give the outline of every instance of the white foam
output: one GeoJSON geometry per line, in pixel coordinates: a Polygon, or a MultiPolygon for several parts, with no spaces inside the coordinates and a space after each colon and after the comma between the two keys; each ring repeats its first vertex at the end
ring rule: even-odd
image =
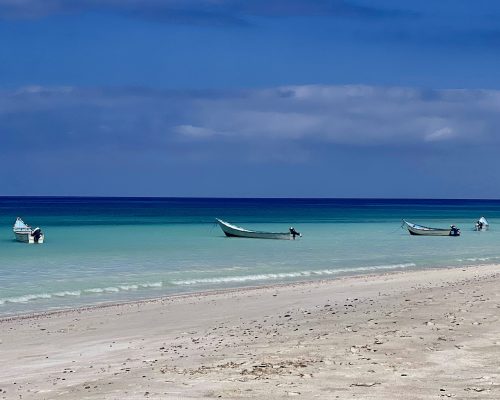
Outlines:
{"type": "Polygon", "coordinates": [[[0,306],[9,303],[25,303],[32,301],[43,299],[58,298],[62,298],[70,296],[76,297],[86,293],[88,294],[111,293],[115,293],[125,291],[137,290],[140,288],[153,288],[162,287],[164,283],[160,282],[148,282],[136,284],[131,284],[98,288],[99,287],[86,289],[69,291],[62,291],[50,293],[29,294],[21,296],[17,296],[2,298],[0,298],[0,306]]]}
{"type": "Polygon", "coordinates": [[[118,292],[121,290],[117,287],[107,287],[102,290],[105,292],[118,292]]]}
{"type": "Polygon", "coordinates": [[[84,292],[91,293],[100,293],[104,292],[104,289],[102,288],[92,288],[88,289],[85,289],[84,292]]]}
{"type": "Polygon", "coordinates": [[[44,299],[48,299],[52,297],[52,295],[47,293],[42,293],[38,294],[30,294],[21,296],[9,297],[0,299],[0,304],[13,303],[26,303],[33,300],[44,299]]]}
{"type": "Polygon", "coordinates": [[[79,296],[81,295],[81,291],[79,290],[75,290],[77,291],[65,291],[53,293],[52,296],[58,297],[73,296],[79,296]]]}
{"type": "Polygon", "coordinates": [[[498,256],[494,256],[490,257],[474,257],[462,259],[457,259],[457,261],[462,262],[483,262],[500,259],[500,257],[498,256]]]}
{"type": "Polygon", "coordinates": [[[185,280],[180,280],[172,281],[172,284],[177,285],[215,284],[254,281],[273,280],[291,278],[330,275],[336,275],[345,273],[373,271],[380,270],[388,270],[414,267],[417,265],[413,263],[405,263],[403,264],[380,265],[354,268],[314,270],[310,270],[284,273],[273,273],[238,276],[231,276],[212,278],[204,278],[185,280]]]}
{"type": "Polygon", "coordinates": [[[26,303],[32,301],[43,299],[49,299],[55,297],[78,296],[82,295],[80,290],[75,291],[65,291],[50,293],[27,294],[27,295],[9,297],[0,299],[0,305],[3,305],[7,303],[26,303]]]}
{"type": "Polygon", "coordinates": [[[122,285],[117,287],[120,288],[118,289],[125,291],[132,290],[136,290],[140,287],[137,285],[122,285]]]}
{"type": "Polygon", "coordinates": [[[146,283],[129,284],[114,286],[99,288],[94,288],[84,289],[83,292],[92,293],[102,293],[107,292],[114,293],[122,291],[126,291],[137,290],[140,288],[147,288],[162,287],[164,283],[160,282],[144,282],[146,283]]]}
{"type": "Polygon", "coordinates": [[[163,286],[163,282],[146,282],[148,283],[140,284],[140,286],[146,288],[151,287],[149,288],[157,287],[161,287],[163,286]]]}

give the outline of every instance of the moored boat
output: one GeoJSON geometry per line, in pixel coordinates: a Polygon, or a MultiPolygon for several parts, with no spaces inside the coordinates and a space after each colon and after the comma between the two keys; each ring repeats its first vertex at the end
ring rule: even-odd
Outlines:
{"type": "Polygon", "coordinates": [[[29,225],[25,224],[23,220],[19,217],[17,217],[16,221],[13,227],[13,231],[15,235],[16,240],[27,243],[32,244],[36,243],[40,244],[44,242],[44,235],[39,227],[32,229],[29,225]]]}
{"type": "Polygon", "coordinates": [[[216,220],[224,233],[228,237],[252,238],[265,239],[277,239],[286,240],[295,239],[296,236],[301,236],[301,234],[292,227],[288,232],[273,232],[255,231],[246,229],[229,223],[217,218],[216,220]]]}
{"type": "Polygon", "coordinates": [[[477,221],[476,221],[474,230],[479,231],[485,231],[489,229],[489,224],[485,217],[483,216],[477,221]]]}
{"type": "Polygon", "coordinates": [[[453,225],[450,226],[450,228],[433,228],[411,223],[407,221],[403,220],[403,222],[406,227],[411,235],[432,236],[460,236],[460,229],[459,229],[453,225]]]}

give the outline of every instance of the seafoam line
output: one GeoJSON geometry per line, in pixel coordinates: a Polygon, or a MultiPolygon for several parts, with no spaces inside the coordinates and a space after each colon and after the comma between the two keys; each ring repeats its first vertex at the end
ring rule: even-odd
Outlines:
{"type": "Polygon", "coordinates": [[[92,288],[79,290],[63,291],[48,293],[25,294],[25,295],[0,298],[0,306],[9,303],[25,303],[38,300],[45,300],[53,298],[76,297],[86,294],[115,293],[125,291],[137,290],[143,288],[157,288],[163,286],[163,282],[150,282],[106,287],[102,288],[92,288]]]}
{"type": "Polygon", "coordinates": [[[346,269],[347,268],[339,269],[307,270],[303,271],[280,273],[272,273],[248,275],[236,276],[231,276],[182,280],[177,280],[170,282],[175,285],[186,285],[215,284],[241,282],[272,280],[305,277],[310,277],[330,275],[336,275],[346,273],[366,272],[370,271],[399,269],[415,267],[417,265],[413,263],[406,263],[402,264],[398,264],[371,266],[346,269]]]}

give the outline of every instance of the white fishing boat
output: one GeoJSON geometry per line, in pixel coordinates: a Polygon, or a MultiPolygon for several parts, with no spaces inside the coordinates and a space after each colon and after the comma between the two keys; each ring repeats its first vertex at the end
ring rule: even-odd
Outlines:
{"type": "Polygon", "coordinates": [[[231,237],[249,238],[268,239],[277,239],[286,240],[295,239],[296,236],[302,236],[294,228],[290,228],[288,232],[273,232],[255,231],[242,228],[224,221],[220,219],[216,219],[219,225],[226,236],[231,237]]]}
{"type": "Polygon", "coordinates": [[[403,219],[403,223],[406,227],[411,235],[430,236],[460,236],[460,230],[453,225],[450,226],[450,228],[433,228],[411,223],[404,220],[403,219]]]}
{"type": "Polygon", "coordinates": [[[483,215],[475,224],[475,230],[478,231],[485,231],[489,229],[489,224],[485,217],[483,215]]]}
{"type": "Polygon", "coordinates": [[[36,243],[40,244],[44,242],[44,235],[39,227],[32,229],[29,225],[25,224],[23,220],[19,217],[17,217],[16,221],[13,227],[13,231],[15,235],[16,240],[27,243],[32,244],[36,243]]]}

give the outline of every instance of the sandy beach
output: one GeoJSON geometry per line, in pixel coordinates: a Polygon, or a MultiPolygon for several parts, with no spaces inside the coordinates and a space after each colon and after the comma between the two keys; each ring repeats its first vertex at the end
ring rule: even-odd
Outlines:
{"type": "Polygon", "coordinates": [[[439,269],[342,278],[336,280],[188,295],[135,303],[99,307],[4,319],[0,321],[0,394],[1,399],[157,399],[242,398],[277,399],[293,397],[301,398],[346,399],[496,399],[500,398],[500,348],[499,293],[500,265],[487,265],[462,268],[439,269]]]}

